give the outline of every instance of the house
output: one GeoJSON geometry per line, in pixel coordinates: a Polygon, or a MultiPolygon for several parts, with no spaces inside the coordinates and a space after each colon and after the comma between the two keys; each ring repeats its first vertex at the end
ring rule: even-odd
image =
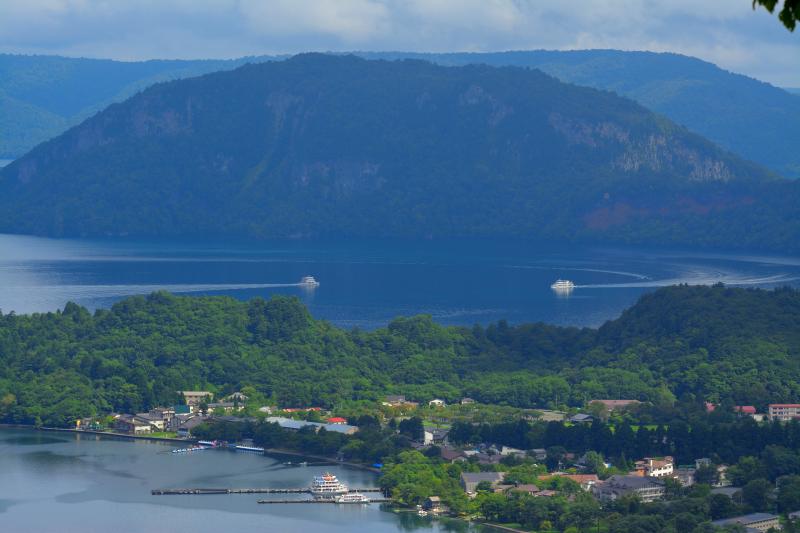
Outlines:
{"type": "Polygon", "coordinates": [[[326,431],[340,433],[348,435],[351,435],[359,431],[359,427],[350,425],[343,423],[329,423],[322,426],[326,431]]]}
{"type": "Polygon", "coordinates": [[[418,407],[418,403],[414,402],[408,401],[405,396],[401,395],[387,395],[382,405],[391,407],[404,408],[414,408],[418,407]]]}
{"type": "Polygon", "coordinates": [[[750,416],[755,415],[757,412],[756,408],[753,406],[734,406],[734,412],[750,416]]]}
{"type": "Polygon", "coordinates": [[[660,478],[645,477],[634,475],[613,475],[605,481],[601,483],[596,483],[592,488],[592,494],[599,500],[603,502],[613,501],[623,496],[631,494],[638,495],[642,502],[652,502],[664,498],[665,490],[664,482],[660,478]]]}
{"type": "Polygon", "coordinates": [[[222,411],[226,413],[230,413],[236,411],[242,410],[244,407],[234,402],[214,402],[208,404],[208,408],[210,412],[222,411]]]}
{"type": "Polygon", "coordinates": [[[509,489],[509,492],[520,492],[529,494],[534,495],[541,491],[537,485],[533,484],[517,484],[509,489]]]}
{"type": "Polygon", "coordinates": [[[180,404],[172,407],[172,411],[173,410],[175,415],[182,414],[190,414],[191,412],[191,407],[188,405],[184,404],[180,404]]]}
{"type": "Polygon", "coordinates": [[[462,461],[466,460],[466,456],[463,452],[447,447],[441,447],[440,452],[441,458],[445,461],[452,463],[458,461],[462,461]]]}
{"type": "Polygon", "coordinates": [[[475,493],[479,484],[484,481],[490,483],[493,488],[495,486],[504,480],[505,476],[505,472],[485,472],[469,473],[465,472],[461,474],[460,482],[461,486],[466,493],[471,494],[475,493]]]}
{"type": "Polygon", "coordinates": [[[770,420],[789,421],[793,419],[800,418],[800,404],[769,404],[768,409],[768,416],[770,420]]]}
{"type": "Polygon", "coordinates": [[[267,414],[272,414],[273,412],[273,408],[270,406],[263,406],[258,409],[259,412],[267,414]]]}
{"type": "Polygon", "coordinates": [[[505,456],[511,456],[523,458],[527,456],[527,453],[523,450],[518,449],[506,446],[502,446],[501,450],[499,451],[500,455],[505,456]]]}
{"type": "Polygon", "coordinates": [[[498,454],[477,453],[479,454],[475,454],[478,464],[483,465],[496,465],[501,463],[502,457],[498,454]]]}
{"type": "Polygon", "coordinates": [[[148,412],[149,413],[138,413],[134,416],[139,419],[148,422],[152,427],[152,429],[159,431],[164,431],[166,428],[166,424],[162,417],[156,415],[152,415],[148,412]]]}
{"type": "Polygon", "coordinates": [[[192,435],[192,431],[198,426],[204,423],[207,419],[207,417],[202,416],[194,416],[188,419],[179,426],[176,430],[178,437],[185,438],[190,438],[192,435]]]}
{"type": "Polygon", "coordinates": [[[577,424],[581,424],[586,423],[591,424],[595,419],[592,415],[586,414],[580,413],[582,414],[577,414],[569,418],[569,422],[577,424]]]}
{"type": "Polygon", "coordinates": [[[194,408],[200,405],[201,403],[210,401],[214,395],[210,392],[206,391],[178,391],[183,397],[186,404],[194,408]]]}
{"type": "Polygon", "coordinates": [[[330,424],[346,424],[347,420],[345,418],[339,417],[331,417],[326,420],[330,424]]]}
{"type": "Polygon", "coordinates": [[[468,397],[465,397],[461,399],[460,404],[463,405],[471,405],[476,403],[477,402],[473,399],[468,397]]]}
{"type": "Polygon", "coordinates": [[[568,474],[559,472],[547,475],[542,475],[537,478],[540,480],[546,480],[556,476],[565,478],[573,481],[580,485],[583,490],[588,491],[596,484],[600,481],[596,474],[568,474]]]}
{"type": "Polygon", "coordinates": [[[694,485],[694,477],[697,469],[695,467],[688,465],[682,465],[674,469],[674,477],[680,482],[682,486],[687,487],[694,485]]]}
{"type": "Polygon", "coordinates": [[[173,417],[175,416],[176,412],[174,408],[166,407],[158,407],[151,409],[148,413],[151,418],[163,420],[164,426],[168,426],[173,417]]]}
{"type": "Polygon", "coordinates": [[[638,400],[612,399],[598,399],[594,400],[591,400],[588,405],[597,404],[605,406],[606,410],[610,412],[615,410],[624,409],[632,406],[639,405],[641,402],[638,400]]]}
{"type": "Polygon", "coordinates": [[[120,415],[114,422],[114,429],[121,432],[132,435],[136,435],[149,434],[152,430],[153,427],[150,423],[150,421],[135,415],[120,415]]]}
{"type": "Polygon", "coordinates": [[[440,496],[430,496],[424,500],[422,506],[423,510],[427,511],[434,514],[445,513],[449,511],[448,507],[442,503],[440,496]]]}
{"type": "Polygon", "coordinates": [[[754,513],[725,519],[712,521],[711,524],[717,527],[740,525],[750,530],[761,531],[767,531],[772,528],[776,530],[781,530],[781,525],[778,516],[768,513],[754,513]]]}
{"type": "Polygon", "coordinates": [[[645,458],[635,463],[637,473],[642,476],[659,477],[671,476],[674,471],[674,460],[670,455],[662,458],[645,458]]]}
{"type": "Polygon", "coordinates": [[[424,442],[426,445],[430,444],[443,445],[447,443],[447,438],[449,433],[449,429],[442,428],[438,428],[426,427],[424,430],[424,442]]]}
{"type": "Polygon", "coordinates": [[[437,398],[429,401],[428,404],[431,407],[439,408],[440,407],[445,407],[446,405],[445,401],[437,398]]]}
{"type": "Polygon", "coordinates": [[[531,450],[531,452],[534,457],[537,461],[542,461],[546,459],[547,455],[546,449],[540,448],[536,448],[531,450]]]}
{"type": "Polygon", "coordinates": [[[240,392],[235,392],[225,398],[226,401],[235,402],[237,402],[241,404],[245,403],[248,399],[248,397],[242,393],[240,392]]]}

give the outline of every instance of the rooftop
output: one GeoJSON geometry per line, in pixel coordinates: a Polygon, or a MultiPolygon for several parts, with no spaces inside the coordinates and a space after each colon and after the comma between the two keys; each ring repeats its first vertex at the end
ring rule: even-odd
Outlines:
{"type": "Polygon", "coordinates": [[[739,524],[745,525],[758,522],[777,519],[779,516],[768,513],[758,512],[760,513],[753,513],[745,515],[712,521],[711,523],[716,526],[739,524]]]}
{"type": "Polygon", "coordinates": [[[479,483],[483,481],[495,482],[504,480],[505,473],[499,472],[481,472],[471,473],[465,472],[461,474],[461,479],[466,483],[479,483]]]}

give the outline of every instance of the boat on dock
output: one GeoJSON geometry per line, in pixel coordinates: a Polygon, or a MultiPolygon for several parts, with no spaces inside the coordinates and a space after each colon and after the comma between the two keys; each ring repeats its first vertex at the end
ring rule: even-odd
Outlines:
{"type": "Polygon", "coordinates": [[[334,499],[335,503],[340,504],[366,504],[370,503],[370,499],[364,495],[360,493],[356,492],[349,492],[339,496],[334,499]]]}
{"type": "Polygon", "coordinates": [[[319,476],[315,476],[310,486],[310,493],[316,497],[332,497],[349,492],[348,487],[339,481],[336,476],[328,472],[327,472],[319,476]]]}

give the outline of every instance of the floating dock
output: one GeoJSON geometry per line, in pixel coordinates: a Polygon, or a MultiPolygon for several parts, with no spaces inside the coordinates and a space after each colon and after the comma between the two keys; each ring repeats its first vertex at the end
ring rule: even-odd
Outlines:
{"type": "Polygon", "coordinates": [[[377,499],[372,499],[368,502],[355,502],[341,503],[331,499],[326,499],[314,500],[310,499],[292,500],[282,500],[270,499],[258,500],[258,504],[328,504],[351,505],[363,505],[371,503],[389,503],[391,500],[387,498],[375,498],[377,499]]]}
{"type": "MultiPolygon", "coordinates": [[[[204,495],[227,494],[309,494],[312,492],[307,488],[175,488],[173,489],[155,489],[151,490],[151,495],[204,495]]],[[[350,492],[367,492],[371,493],[382,492],[380,488],[353,488],[350,492]]],[[[293,500],[293,502],[299,502],[302,500],[293,500]]]]}

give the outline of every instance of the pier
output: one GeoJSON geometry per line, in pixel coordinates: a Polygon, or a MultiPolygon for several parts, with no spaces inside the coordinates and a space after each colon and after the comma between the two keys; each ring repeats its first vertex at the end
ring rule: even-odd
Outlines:
{"type": "MultiPolygon", "coordinates": [[[[307,488],[174,488],[172,489],[155,489],[151,490],[151,495],[206,495],[229,494],[309,494],[312,492],[307,488]]],[[[352,488],[350,492],[371,493],[381,492],[380,488],[352,488]]],[[[302,500],[296,500],[291,503],[300,502],[302,500]]],[[[315,501],[309,500],[313,503],[315,501]]]]}
{"type": "Polygon", "coordinates": [[[328,504],[351,505],[362,505],[372,503],[389,503],[391,500],[387,498],[375,498],[377,499],[372,499],[368,502],[340,503],[330,499],[323,499],[315,500],[311,499],[289,500],[266,499],[256,501],[260,504],[328,504]]]}

